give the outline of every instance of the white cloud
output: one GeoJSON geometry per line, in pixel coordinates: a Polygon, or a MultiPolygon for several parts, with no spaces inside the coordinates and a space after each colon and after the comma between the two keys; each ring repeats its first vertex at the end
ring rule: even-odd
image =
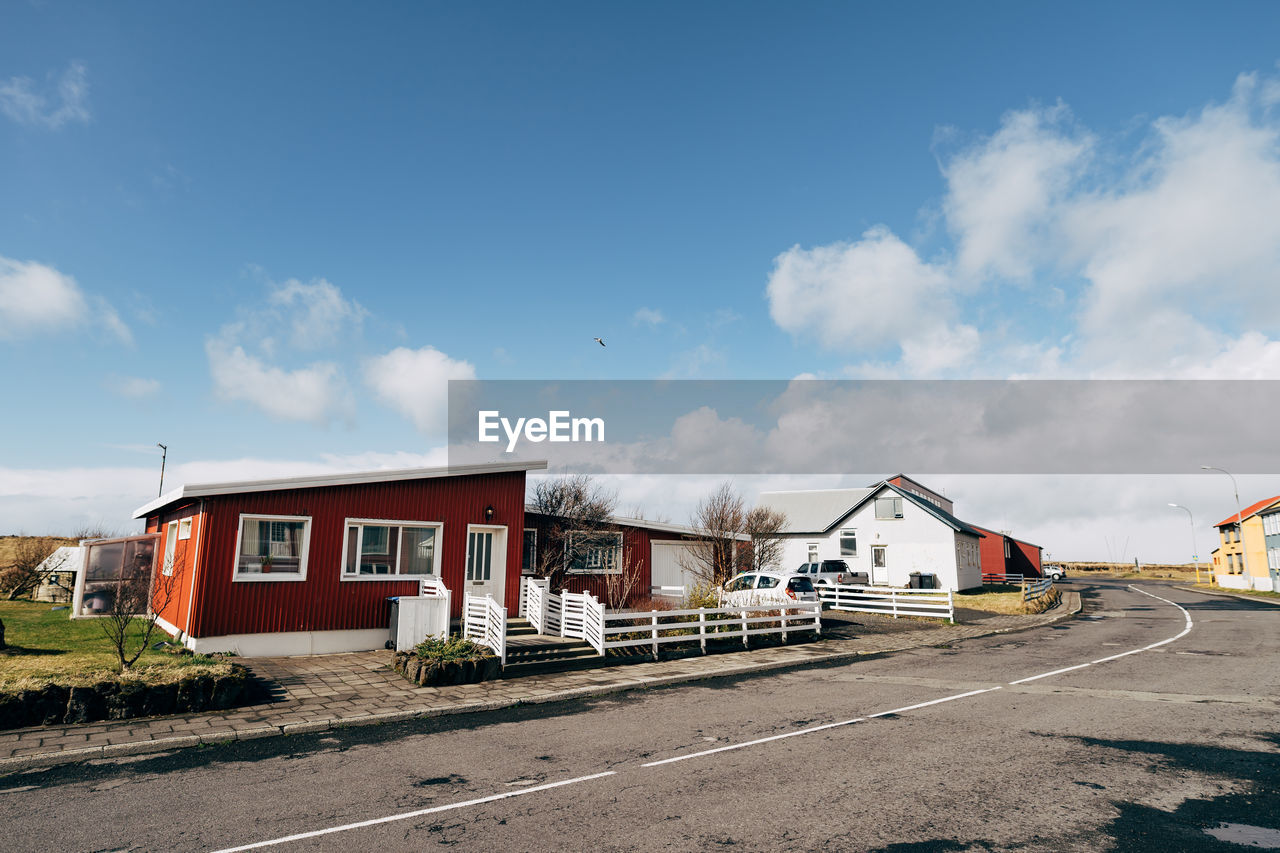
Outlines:
{"type": "Polygon", "coordinates": [[[0,256],[0,339],[27,338],[89,323],[98,323],[124,343],[132,343],[132,334],[115,310],[102,298],[86,296],[74,278],[50,266],[33,261],[21,261],[0,256]]]}
{"type": "Polygon", "coordinates": [[[771,316],[778,325],[795,336],[815,340],[830,350],[866,351],[899,341],[916,325],[938,325],[946,322],[952,312],[952,282],[945,269],[922,261],[915,251],[882,225],[867,230],[859,240],[804,249],[796,245],[776,257],[767,288],[771,316]]]}
{"type": "Polygon", "coordinates": [[[420,432],[433,435],[442,432],[446,426],[448,397],[447,381],[451,379],[470,380],[476,377],[474,366],[467,361],[454,360],[429,345],[416,350],[402,347],[366,361],[364,368],[364,382],[382,402],[409,418],[420,432]]]}
{"type": "Polygon", "coordinates": [[[638,325],[647,325],[651,327],[656,327],[664,323],[666,319],[663,313],[660,310],[643,307],[637,310],[633,316],[633,324],[638,325]]]}
{"type": "Polygon", "coordinates": [[[367,311],[355,301],[346,299],[340,289],[321,277],[307,284],[295,279],[290,279],[272,290],[269,295],[268,303],[281,309],[279,313],[291,330],[290,343],[300,349],[311,349],[334,345],[346,336],[357,334],[367,311]]]}
{"type": "Polygon", "coordinates": [[[149,378],[112,375],[105,382],[107,389],[120,396],[135,399],[141,399],[154,396],[161,390],[161,384],[158,380],[149,378]]]}
{"type": "Polygon", "coordinates": [[[949,187],[944,206],[947,225],[956,239],[956,267],[960,275],[975,277],[991,274],[1026,281],[1034,270],[1045,226],[1050,225],[1055,207],[1062,200],[1093,145],[1092,137],[1072,135],[1063,128],[1070,116],[1064,104],[1051,108],[1009,112],[1003,119],[999,131],[988,140],[951,158],[941,169],[949,187]]]}
{"type": "Polygon", "coordinates": [[[86,68],[82,62],[71,62],[55,84],[51,75],[43,91],[27,76],[15,76],[0,84],[0,111],[19,124],[57,129],[69,122],[89,122],[90,115],[87,105],[88,86],[86,68]]]}
{"type": "Polygon", "coordinates": [[[219,336],[206,340],[206,351],[216,394],[222,399],[247,402],[278,419],[324,424],[336,419],[350,419],[352,411],[350,396],[338,365],[328,362],[317,362],[295,370],[287,370],[266,364],[262,359],[247,353],[234,339],[234,327],[229,327],[219,336]]]}

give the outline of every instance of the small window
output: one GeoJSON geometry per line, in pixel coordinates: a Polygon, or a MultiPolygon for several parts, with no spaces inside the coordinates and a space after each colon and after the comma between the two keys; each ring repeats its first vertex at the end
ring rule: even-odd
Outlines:
{"type": "Polygon", "coordinates": [[[179,537],[179,529],[180,525],[178,521],[172,521],[167,524],[165,540],[164,556],[162,566],[162,573],[168,577],[173,574],[177,541],[179,537]]]}
{"type": "Polygon", "coordinates": [[[808,553],[808,563],[816,563],[819,559],[818,555],[819,547],[819,543],[808,543],[807,547],[808,553]]]}
{"type": "Polygon", "coordinates": [[[814,587],[809,578],[791,578],[788,582],[787,589],[793,592],[814,592],[814,587]]]}
{"type": "Polygon", "coordinates": [[[846,529],[841,531],[840,536],[840,556],[857,556],[857,550],[856,529],[846,529]]]}
{"type": "Polygon", "coordinates": [[[532,528],[523,528],[523,537],[522,562],[521,566],[522,574],[531,575],[536,572],[537,546],[537,530],[532,528]]]}
{"type": "Polygon", "coordinates": [[[1004,546],[1004,553],[1005,559],[1011,559],[1011,546],[1009,541],[1005,539],[1004,546]]]}
{"type": "Polygon", "coordinates": [[[192,522],[192,518],[188,517],[180,520],[178,527],[178,539],[181,541],[185,541],[191,539],[192,522]]]}
{"type": "Polygon", "coordinates": [[[903,505],[901,496],[893,497],[877,498],[875,502],[875,508],[876,518],[882,520],[895,519],[899,519],[903,518],[903,505]]]}
{"type": "Polygon", "coordinates": [[[780,579],[778,578],[766,575],[759,576],[759,582],[756,588],[763,589],[767,589],[777,587],[780,583],[780,579]]]}
{"type": "Polygon", "coordinates": [[[623,535],[618,531],[570,531],[567,542],[566,551],[567,572],[575,574],[621,574],[623,535]]]}
{"type": "Polygon", "coordinates": [[[311,520],[307,517],[245,516],[241,518],[235,576],[236,580],[272,581],[277,580],[301,580],[305,578],[311,520]]]}
{"type": "Polygon", "coordinates": [[[886,550],[885,546],[875,546],[872,548],[873,564],[873,568],[886,568],[886,550]]]}
{"type": "Polygon", "coordinates": [[[440,547],[441,525],[422,522],[397,522],[370,520],[348,519],[342,576],[344,580],[375,579],[393,579],[397,577],[420,577],[438,574],[438,562],[440,547]]]}

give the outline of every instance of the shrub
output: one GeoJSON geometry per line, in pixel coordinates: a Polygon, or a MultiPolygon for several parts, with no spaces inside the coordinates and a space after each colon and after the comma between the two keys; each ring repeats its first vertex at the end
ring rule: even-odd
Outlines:
{"type": "Polygon", "coordinates": [[[489,648],[459,635],[454,635],[446,639],[429,638],[416,646],[413,651],[419,659],[441,662],[460,661],[488,656],[493,654],[489,648]]]}

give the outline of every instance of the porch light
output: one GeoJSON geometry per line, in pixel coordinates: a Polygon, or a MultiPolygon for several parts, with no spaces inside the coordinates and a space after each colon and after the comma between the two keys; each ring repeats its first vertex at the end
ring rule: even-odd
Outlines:
{"type": "Polygon", "coordinates": [[[495,511],[492,505],[487,505],[484,510],[484,518],[486,522],[490,522],[494,519],[495,511]]]}

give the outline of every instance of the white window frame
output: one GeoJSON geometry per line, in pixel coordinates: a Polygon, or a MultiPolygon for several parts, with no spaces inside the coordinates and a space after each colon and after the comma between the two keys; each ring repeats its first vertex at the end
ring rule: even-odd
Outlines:
{"type": "Polygon", "coordinates": [[[180,524],[179,520],[172,520],[166,524],[165,544],[161,570],[163,575],[172,576],[174,569],[176,546],[180,524]]]}
{"type": "Polygon", "coordinates": [[[240,513],[233,556],[232,573],[232,582],[263,583],[288,582],[300,582],[306,580],[308,565],[310,536],[312,527],[312,518],[308,516],[292,516],[250,513],[240,513]],[[298,573],[282,572],[241,573],[239,569],[240,553],[244,524],[246,520],[300,522],[304,523],[301,550],[299,557],[299,569],[298,573]]]}
{"type": "Polygon", "coordinates": [[[521,570],[523,575],[530,576],[536,573],[537,565],[537,528],[528,528],[526,527],[522,529],[521,554],[521,570]],[[527,573],[523,564],[525,555],[525,549],[524,534],[533,533],[533,557],[527,573]]]}
{"type": "Polygon", "coordinates": [[[807,545],[807,563],[815,563],[820,561],[819,555],[820,543],[814,542],[809,542],[807,545]]]}
{"type": "Polygon", "coordinates": [[[873,514],[877,520],[900,520],[904,518],[905,503],[903,498],[897,494],[893,496],[881,497],[874,498],[873,514]],[[879,510],[879,501],[887,501],[891,500],[894,501],[893,510],[893,514],[888,516],[881,516],[879,510]]]}
{"type": "Polygon", "coordinates": [[[601,531],[573,530],[568,533],[568,546],[565,556],[565,568],[566,574],[586,576],[598,575],[602,576],[622,574],[623,550],[625,546],[625,540],[622,531],[605,530],[601,531]],[[592,548],[586,552],[586,562],[582,570],[574,569],[568,555],[574,551],[573,540],[574,535],[590,536],[592,537],[608,535],[617,537],[617,547],[608,549],[603,547],[592,548]],[[612,568],[601,565],[593,569],[589,557],[594,553],[602,552],[610,549],[617,555],[612,568]]]}
{"type": "Polygon", "coordinates": [[[178,537],[178,541],[186,541],[190,539],[192,529],[193,517],[189,516],[179,520],[178,537]]]}
{"type": "Polygon", "coordinates": [[[443,546],[443,522],[360,518],[349,518],[344,521],[341,553],[338,570],[342,582],[368,582],[372,581],[389,582],[408,580],[419,580],[429,577],[440,577],[441,561],[443,546]],[[432,572],[428,574],[401,574],[400,568],[403,557],[403,547],[397,547],[396,561],[391,574],[381,575],[372,574],[368,575],[347,573],[346,566],[349,544],[350,526],[358,526],[357,553],[359,555],[362,545],[365,525],[371,526],[390,527],[430,528],[435,530],[435,545],[432,562],[432,572]]]}
{"type": "Polygon", "coordinates": [[[839,531],[838,538],[840,557],[851,556],[855,557],[858,555],[857,544],[857,532],[856,528],[846,528],[839,531]],[[845,547],[845,539],[846,535],[853,538],[853,547],[851,551],[846,552],[845,547]]]}

